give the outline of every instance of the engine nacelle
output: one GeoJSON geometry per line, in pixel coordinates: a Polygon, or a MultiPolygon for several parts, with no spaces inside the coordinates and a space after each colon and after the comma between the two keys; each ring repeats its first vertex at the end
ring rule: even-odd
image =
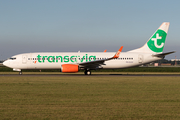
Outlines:
{"type": "Polygon", "coordinates": [[[79,66],[74,64],[65,64],[61,65],[61,72],[66,73],[75,73],[79,71],[79,66]]]}

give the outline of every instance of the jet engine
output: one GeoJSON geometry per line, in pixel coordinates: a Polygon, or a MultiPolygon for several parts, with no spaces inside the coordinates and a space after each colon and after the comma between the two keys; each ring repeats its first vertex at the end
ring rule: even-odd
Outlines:
{"type": "Polygon", "coordinates": [[[66,73],[75,73],[79,71],[79,66],[74,64],[65,64],[61,65],[61,72],[66,73]]]}

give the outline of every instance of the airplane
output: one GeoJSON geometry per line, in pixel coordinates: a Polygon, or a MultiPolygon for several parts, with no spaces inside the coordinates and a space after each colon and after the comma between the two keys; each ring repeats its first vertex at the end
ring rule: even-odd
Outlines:
{"type": "Polygon", "coordinates": [[[106,52],[106,50],[103,52],[79,52],[81,51],[75,52],[49,52],[31,53],[27,53],[15,55],[3,62],[3,65],[13,69],[15,71],[19,71],[20,76],[22,74],[22,70],[29,69],[60,69],[61,72],[66,73],[75,73],[79,71],[80,70],[84,70],[84,74],[87,75],[91,75],[91,70],[104,69],[116,69],[133,67],[138,66],[149,63],[155,61],[163,59],[166,55],[174,53],[175,51],[164,53],[163,52],[165,42],[169,27],[170,22],[163,22],[162,24],[155,32],[145,44],[145,45],[140,48],[125,52],[121,52],[123,48],[123,46],[121,46],[119,50],[115,53],[116,52],[106,52]]]}

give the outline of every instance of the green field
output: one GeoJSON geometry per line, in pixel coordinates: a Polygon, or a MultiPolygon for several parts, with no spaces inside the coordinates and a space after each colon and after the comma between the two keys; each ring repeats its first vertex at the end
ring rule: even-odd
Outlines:
{"type": "Polygon", "coordinates": [[[100,120],[109,119],[168,119],[180,119],[180,82],[179,77],[127,77],[119,76],[121,77],[110,76],[103,77],[101,76],[63,77],[6,77],[0,76],[0,119],[68,119],[102,119],[100,120]]]}

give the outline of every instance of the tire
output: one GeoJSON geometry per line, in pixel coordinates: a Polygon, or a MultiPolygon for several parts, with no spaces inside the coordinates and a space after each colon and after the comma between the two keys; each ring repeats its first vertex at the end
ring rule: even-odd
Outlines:
{"type": "Polygon", "coordinates": [[[91,71],[87,71],[87,73],[86,71],[87,75],[91,75],[91,71]]]}

